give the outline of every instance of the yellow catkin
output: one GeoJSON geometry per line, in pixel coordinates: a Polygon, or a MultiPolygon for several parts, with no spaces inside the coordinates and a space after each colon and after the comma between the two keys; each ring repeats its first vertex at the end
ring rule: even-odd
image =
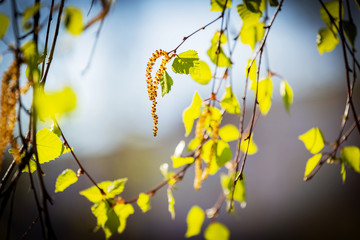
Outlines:
{"type": "Polygon", "coordinates": [[[161,78],[165,72],[166,68],[166,65],[171,59],[175,54],[170,54],[170,55],[165,51],[161,49],[155,51],[149,59],[146,69],[146,76],[147,90],[150,102],[151,100],[152,102],[152,115],[154,124],[153,129],[153,135],[156,136],[157,134],[158,126],[158,117],[156,113],[156,107],[157,103],[156,101],[158,86],[161,78]],[[153,79],[151,74],[153,69],[153,67],[157,59],[162,56],[164,56],[161,63],[159,68],[156,73],[154,79],[153,79]]]}
{"type": "Polygon", "coordinates": [[[13,130],[16,122],[16,104],[19,98],[18,85],[19,74],[17,62],[13,61],[9,68],[3,75],[1,83],[1,100],[0,123],[0,170],[2,164],[3,156],[3,152],[6,146],[11,142],[13,130]]]}
{"type": "Polygon", "coordinates": [[[12,136],[11,144],[12,150],[12,154],[14,159],[17,164],[19,164],[21,161],[21,156],[18,143],[17,142],[15,138],[13,137],[12,136]]]}
{"type": "Polygon", "coordinates": [[[219,122],[213,120],[211,125],[213,134],[212,139],[214,143],[212,146],[211,151],[211,153],[209,158],[209,162],[203,172],[202,175],[201,179],[203,180],[207,179],[208,176],[210,172],[211,165],[217,159],[214,159],[214,157],[216,153],[216,143],[219,139],[219,122]]]}
{"type": "Polygon", "coordinates": [[[194,188],[195,190],[199,190],[201,188],[202,180],[202,161],[200,157],[197,157],[195,160],[194,165],[195,163],[195,173],[194,184],[194,188]]]}

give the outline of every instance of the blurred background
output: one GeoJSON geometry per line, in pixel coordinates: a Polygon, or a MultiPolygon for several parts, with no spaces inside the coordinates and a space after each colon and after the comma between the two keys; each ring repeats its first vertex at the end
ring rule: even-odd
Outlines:
{"type": "MultiPolygon", "coordinates": [[[[147,60],[156,49],[172,50],[181,42],[182,38],[219,16],[219,12],[210,12],[210,1],[172,0],[145,1],[118,0],[111,10],[103,25],[90,66],[85,72],[96,36],[97,26],[91,28],[78,37],[70,36],[63,27],[60,32],[53,62],[48,77],[46,90],[55,90],[71,85],[78,97],[77,109],[69,117],[61,119],[60,124],[66,137],[84,166],[97,182],[129,177],[122,197],[129,199],[152,188],[164,179],[158,168],[164,162],[171,164],[170,157],[179,141],[184,139],[188,142],[192,137],[185,138],[181,112],[190,104],[194,92],[198,91],[203,99],[208,98],[211,91],[211,83],[205,86],[198,84],[188,76],[181,76],[168,71],[174,81],[171,92],[158,101],[159,128],[158,137],[152,137],[151,103],[146,92],[145,71],[147,60]]],[[[333,52],[319,55],[316,44],[317,31],[325,26],[319,15],[320,4],[316,1],[305,0],[301,1],[286,0],[270,32],[266,53],[270,70],[281,75],[292,86],[294,93],[294,103],[289,114],[285,111],[279,92],[281,78],[274,77],[273,105],[268,115],[259,119],[254,130],[254,139],[259,149],[258,153],[249,157],[246,166],[247,207],[242,209],[236,204],[236,215],[228,215],[223,207],[218,220],[228,226],[231,232],[231,239],[359,239],[360,233],[360,175],[348,169],[345,185],[341,182],[340,165],[325,165],[310,182],[302,181],[306,160],[311,157],[297,136],[316,126],[321,128],[328,143],[337,138],[346,100],[345,72],[340,44],[333,52]]],[[[129,217],[127,227],[122,235],[114,235],[111,239],[184,239],[187,212],[194,203],[205,209],[213,206],[221,190],[218,174],[205,181],[200,192],[192,189],[194,170],[190,168],[174,193],[176,218],[171,220],[167,205],[166,189],[161,189],[151,200],[152,210],[144,214],[135,206],[135,214],[129,217]]],[[[78,182],[62,193],[52,194],[55,204],[49,208],[58,239],[103,239],[104,232],[91,233],[97,221],[90,211],[91,203],[78,192],[92,185],[84,175],[78,182]]],[[[12,239],[19,239],[37,214],[27,177],[23,176],[17,190],[12,239]]],[[[238,44],[234,55],[232,77],[237,98],[241,99],[243,93],[246,63],[253,55],[249,46],[238,44]]],[[[187,40],[178,51],[196,50],[201,58],[214,68],[206,54],[212,36],[220,27],[220,20],[187,40]]],[[[56,178],[66,167],[77,171],[77,166],[70,155],[64,155],[60,159],[44,165],[49,192],[54,191],[56,178]]],[[[232,39],[237,36],[241,22],[235,7],[241,1],[233,1],[229,33],[232,39]]],[[[85,17],[92,1],[77,1],[67,0],[66,4],[81,8],[85,17]]],[[[40,225],[36,224],[28,239],[37,239],[41,236],[40,225]]],[[[359,10],[351,0],[354,23],[360,23],[359,10]]],[[[4,71],[12,58],[11,54],[4,54],[0,69],[4,71]]],[[[0,13],[10,13],[10,0],[0,5],[0,13]]],[[[360,139],[355,132],[346,145],[359,145],[360,139]]],[[[227,116],[223,121],[238,125],[238,117],[227,116]]],[[[101,9],[99,4],[95,4],[87,20],[101,9]]],[[[355,106],[359,109],[359,87],[355,91],[355,106]]],[[[20,10],[29,5],[28,1],[18,1],[20,10]]],[[[247,109],[249,116],[253,97],[250,93],[247,109]]],[[[9,166],[10,160],[8,155],[3,167],[9,166]]],[[[7,224],[2,218],[1,233],[7,224]]],[[[10,32],[6,37],[9,42],[13,38],[10,32]]],[[[42,123],[40,127],[50,127],[49,123],[42,123]]],[[[203,239],[202,234],[191,239],[203,239]]],[[[7,49],[1,42],[0,49],[7,49]]],[[[359,37],[355,46],[359,48],[359,37]]]]}

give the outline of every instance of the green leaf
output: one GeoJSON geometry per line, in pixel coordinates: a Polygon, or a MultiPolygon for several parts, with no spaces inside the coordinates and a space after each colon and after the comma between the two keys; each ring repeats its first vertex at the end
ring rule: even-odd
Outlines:
{"type": "Polygon", "coordinates": [[[342,182],[345,183],[346,177],[346,173],[345,164],[343,163],[341,163],[341,172],[340,173],[342,177],[342,182]]]}
{"type": "Polygon", "coordinates": [[[76,95],[74,91],[69,87],[64,87],[61,91],[51,92],[50,91],[46,92],[42,92],[40,91],[37,95],[35,99],[35,105],[38,111],[39,117],[42,121],[44,121],[54,116],[60,117],[64,114],[68,113],[75,109],[76,105],[76,95]]]}
{"type": "Polygon", "coordinates": [[[204,236],[206,240],[229,240],[230,238],[230,232],[226,226],[218,222],[214,222],[209,224],[204,233],[204,236]]]}
{"type": "Polygon", "coordinates": [[[235,126],[231,124],[228,124],[219,129],[219,135],[221,138],[223,140],[227,142],[237,140],[239,136],[239,132],[236,126],[235,126]]]}
{"type": "Polygon", "coordinates": [[[220,50],[218,54],[217,55],[217,51],[218,47],[217,44],[212,44],[210,48],[208,49],[207,54],[210,57],[211,61],[219,67],[231,67],[231,63],[230,59],[226,56],[222,48],[220,46],[220,50]]]}
{"type": "Polygon", "coordinates": [[[227,38],[225,34],[223,33],[222,35],[220,31],[216,31],[214,35],[211,40],[211,44],[214,45],[216,45],[217,46],[219,42],[220,39],[220,45],[222,45],[226,43],[227,42],[227,38]],[[221,34],[221,39],[220,37],[221,34]]]}
{"type": "Polygon", "coordinates": [[[353,170],[359,173],[360,173],[360,149],[356,146],[347,146],[343,148],[341,152],[341,161],[351,168],[353,170]]]}
{"type": "Polygon", "coordinates": [[[110,208],[106,202],[100,201],[102,202],[95,203],[91,208],[91,210],[94,215],[97,219],[97,226],[102,227],[104,227],[108,219],[108,211],[110,211],[110,208]]]}
{"type": "MultiPolygon", "coordinates": [[[[31,159],[29,161],[30,169],[30,173],[32,173],[37,170],[37,167],[36,162],[31,159]]],[[[28,166],[24,166],[26,167],[21,171],[24,172],[29,172],[29,170],[28,166]]]]}
{"type": "Polygon", "coordinates": [[[60,156],[62,154],[63,150],[63,144],[59,137],[48,129],[44,127],[44,129],[39,130],[36,135],[37,150],[39,161],[40,164],[54,160],[60,156]]]}
{"type": "Polygon", "coordinates": [[[322,154],[320,153],[315,155],[309,159],[308,160],[306,164],[304,176],[304,180],[306,180],[308,175],[312,172],[320,160],[322,156],[322,154]]]}
{"type": "MultiPolygon", "coordinates": [[[[234,200],[239,202],[242,208],[246,206],[246,194],[245,181],[245,177],[241,180],[237,181],[236,185],[235,186],[233,198],[234,200]]],[[[231,197],[231,192],[233,181],[233,173],[227,174],[229,175],[223,174],[221,176],[221,185],[225,195],[226,195],[227,199],[230,199],[231,197]]]]}
{"type": "Polygon", "coordinates": [[[258,13],[258,12],[262,13],[261,12],[260,8],[261,0],[243,0],[244,3],[248,10],[254,13],[258,13]]]}
{"type": "MultiPolygon", "coordinates": [[[[258,89],[257,101],[259,104],[259,108],[262,114],[263,115],[267,115],[271,107],[272,103],[271,98],[272,100],[273,85],[272,81],[270,78],[266,78],[260,81],[259,80],[258,89]]],[[[253,82],[254,85],[252,86],[256,92],[256,82],[253,82]]]]}
{"type": "Polygon", "coordinates": [[[80,195],[82,195],[86,197],[90,201],[94,203],[100,202],[101,201],[106,198],[112,198],[121,193],[122,193],[125,184],[127,180],[127,178],[121,178],[123,179],[118,179],[112,182],[110,181],[105,181],[98,184],[97,184],[99,188],[100,188],[104,191],[105,195],[105,196],[102,195],[99,189],[95,186],[93,186],[87,189],[80,192],[80,195]]]}
{"type": "Polygon", "coordinates": [[[191,67],[189,71],[190,72],[190,76],[197,82],[204,85],[208,84],[209,82],[212,78],[212,74],[210,68],[206,62],[202,61],[194,61],[194,67],[191,67]]]}
{"type": "Polygon", "coordinates": [[[177,157],[171,156],[171,158],[173,162],[173,167],[176,168],[180,167],[184,165],[193,163],[194,162],[194,158],[192,157],[177,157]]]}
{"type": "Polygon", "coordinates": [[[201,143],[201,139],[197,138],[195,138],[191,140],[188,145],[187,151],[192,151],[196,149],[201,143]]]}
{"type": "Polygon", "coordinates": [[[322,150],[324,146],[324,137],[322,131],[318,128],[313,128],[298,137],[304,144],[306,148],[310,153],[315,154],[322,150]]]}
{"type": "Polygon", "coordinates": [[[58,177],[56,181],[55,190],[55,192],[61,192],[63,191],[78,180],[77,174],[72,170],[70,169],[65,169],[58,177]]]}
{"type": "Polygon", "coordinates": [[[175,200],[173,196],[172,189],[170,188],[167,189],[168,205],[168,211],[170,212],[172,220],[173,219],[175,219],[175,210],[174,206],[175,204],[175,200]]]}
{"type": "Polygon", "coordinates": [[[73,6],[68,6],[65,10],[65,16],[64,23],[66,28],[68,32],[76,36],[81,34],[84,28],[83,22],[83,18],[81,10],[73,6]]]}
{"type": "Polygon", "coordinates": [[[279,5],[279,4],[278,0],[268,0],[271,7],[275,7],[279,5]]]}
{"type": "MultiPolygon", "coordinates": [[[[211,6],[210,11],[215,11],[222,12],[224,8],[226,0],[211,0],[211,6]]],[[[228,0],[226,4],[226,8],[231,8],[231,0],[228,0]]]]}
{"type": "Polygon", "coordinates": [[[265,24],[262,22],[252,22],[246,23],[244,22],[240,32],[240,38],[242,43],[250,46],[253,51],[255,48],[256,43],[261,41],[264,35],[265,31],[265,24]]]}
{"type": "Polygon", "coordinates": [[[122,233],[125,230],[127,219],[130,215],[134,214],[134,209],[132,205],[130,204],[117,203],[114,207],[113,209],[116,214],[118,218],[120,223],[117,229],[118,233],[122,233]]]}
{"type": "Polygon", "coordinates": [[[245,71],[246,71],[246,75],[252,82],[250,86],[250,89],[255,90],[257,78],[257,65],[255,60],[251,66],[250,65],[250,64],[252,60],[250,59],[249,58],[245,71]],[[249,66],[250,68],[249,70],[249,66]]]}
{"type": "Polygon", "coordinates": [[[102,228],[105,234],[105,238],[108,239],[115,233],[116,233],[118,228],[120,224],[119,218],[114,211],[109,205],[107,201],[101,201],[101,202],[94,204],[91,209],[93,213],[97,219],[97,226],[102,228]]]}
{"type": "Polygon", "coordinates": [[[178,54],[174,60],[172,66],[172,68],[175,73],[186,74],[190,74],[190,68],[193,67],[194,67],[194,62],[199,60],[199,58],[197,52],[193,50],[188,50],[188,51],[178,54]]]}
{"type": "Polygon", "coordinates": [[[248,138],[248,134],[241,142],[240,149],[244,154],[246,152],[247,148],[248,148],[248,154],[248,155],[252,155],[256,153],[258,149],[257,146],[253,140],[252,134],[250,138],[248,138]],[[249,145],[249,149],[248,147],[248,143],[249,145]],[[249,142],[250,139],[250,144],[249,142]]]}
{"type": "Polygon", "coordinates": [[[160,79],[160,84],[162,93],[162,97],[164,97],[164,95],[170,92],[171,88],[172,84],[173,86],[173,81],[172,79],[167,72],[166,70],[165,72],[160,79]]]}
{"type": "Polygon", "coordinates": [[[40,1],[39,3],[35,3],[35,4],[25,9],[25,11],[24,11],[21,23],[22,27],[26,30],[30,30],[28,29],[32,28],[32,24],[29,21],[30,17],[31,18],[40,11],[41,5],[40,1]]]}
{"type": "Polygon", "coordinates": [[[345,34],[345,35],[349,41],[352,46],[354,47],[355,41],[357,34],[357,28],[353,21],[343,21],[343,27],[345,34]]]}
{"type": "Polygon", "coordinates": [[[231,85],[226,88],[226,91],[223,96],[220,105],[221,103],[221,107],[225,109],[228,113],[233,114],[240,114],[240,106],[238,101],[235,95],[232,91],[231,85]]]}
{"type": "Polygon", "coordinates": [[[200,111],[202,102],[201,98],[198,93],[199,92],[195,92],[192,102],[190,106],[184,110],[182,118],[183,118],[183,122],[185,127],[185,136],[187,136],[189,135],[191,131],[193,126],[194,120],[200,116],[200,111]]]}
{"type": "Polygon", "coordinates": [[[0,39],[2,39],[5,35],[10,24],[10,18],[4,14],[0,13],[0,39]]]}
{"type": "Polygon", "coordinates": [[[150,201],[150,197],[149,195],[144,193],[140,193],[138,198],[137,201],[138,206],[139,206],[143,213],[144,213],[151,209],[150,201]]]}
{"type": "Polygon", "coordinates": [[[245,23],[243,24],[255,23],[259,22],[260,19],[262,14],[259,12],[255,13],[249,10],[248,9],[245,4],[239,4],[238,6],[237,4],[237,9],[238,13],[243,21],[245,23]]]}
{"type": "Polygon", "coordinates": [[[282,97],[285,108],[288,113],[290,112],[290,106],[292,105],[293,101],[293,93],[292,89],[288,83],[287,81],[283,80],[280,85],[280,94],[282,97]]]}
{"type": "Polygon", "coordinates": [[[229,144],[223,140],[220,140],[216,142],[212,141],[214,140],[209,140],[204,145],[203,144],[201,157],[203,158],[204,162],[210,164],[210,168],[209,173],[212,175],[216,174],[217,171],[227,162],[232,159],[232,153],[229,144]],[[215,143],[215,148],[214,146],[215,143]]]}
{"type": "MultiPolygon", "coordinates": [[[[339,2],[336,0],[335,0],[325,3],[326,8],[334,19],[336,23],[339,19],[339,2]]],[[[327,13],[323,7],[321,7],[320,11],[320,15],[324,22],[328,27],[332,27],[332,24],[330,18],[327,13]]],[[[344,10],[342,7],[342,17],[344,13],[344,10]]]]}
{"type": "Polygon", "coordinates": [[[321,28],[318,33],[316,42],[317,44],[318,50],[321,55],[325,52],[330,52],[335,49],[339,42],[339,39],[337,35],[329,28],[321,28]]]}
{"type": "Polygon", "coordinates": [[[205,214],[203,210],[198,206],[194,205],[189,211],[187,217],[187,230],[185,234],[185,237],[188,238],[198,235],[201,231],[201,229],[203,222],[205,218],[205,214]]]}

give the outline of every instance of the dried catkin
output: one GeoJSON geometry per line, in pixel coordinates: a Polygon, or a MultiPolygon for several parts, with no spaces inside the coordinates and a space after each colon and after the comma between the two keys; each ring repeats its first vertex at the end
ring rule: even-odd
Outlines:
{"type": "Polygon", "coordinates": [[[150,102],[151,100],[152,102],[152,115],[154,124],[153,129],[153,135],[156,136],[157,134],[158,126],[158,117],[156,113],[156,107],[157,103],[156,101],[158,86],[161,78],[165,72],[166,68],[166,65],[171,59],[175,54],[170,54],[170,55],[165,51],[161,49],[160,50],[156,50],[149,59],[146,69],[146,74],[147,90],[150,102]],[[156,73],[154,79],[153,79],[151,74],[152,72],[153,67],[157,59],[162,56],[164,56],[161,63],[159,68],[156,73]]]}
{"type": "Polygon", "coordinates": [[[0,170],[2,164],[3,156],[3,152],[5,148],[10,142],[12,139],[12,135],[13,131],[16,121],[16,104],[19,98],[18,85],[19,74],[17,62],[13,61],[9,68],[3,75],[1,85],[1,100],[0,123],[0,170]]]}

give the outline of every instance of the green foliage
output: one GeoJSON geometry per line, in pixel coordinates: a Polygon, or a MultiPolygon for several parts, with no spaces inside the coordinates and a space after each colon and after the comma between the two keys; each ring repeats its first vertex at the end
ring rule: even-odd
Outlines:
{"type": "Polygon", "coordinates": [[[190,76],[197,82],[204,85],[208,84],[209,82],[212,78],[212,74],[210,68],[206,62],[199,60],[201,61],[194,61],[194,66],[190,68],[189,73],[190,71],[190,76]]]}
{"type": "Polygon", "coordinates": [[[197,52],[193,50],[188,50],[188,51],[178,54],[174,60],[172,66],[172,68],[175,73],[184,74],[190,74],[190,68],[194,67],[195,66],[194,62],[199,60],[199,58],[197,52]]]}
{"type": "MultiPolygon", "coordinates": [[[[335,18],[334,19],[336,23],[339,19],[339,3],[337,0],[333,0],[326,3],[325,4],[326,8],[333,18],[335,18]]],[[[332,28],[332,24],[333,25],[329,16],[326,11],[322,6],[320,10],[320,15],[325,24],[330,28],[332,28]]],[[[344,14],[344,10],[342,7],[342,15],[344,14]]]]}
{"type": "Polygon", "coordinates": [[[210,169],[209,173],[212,175],[216,174],[217,171],[229,161],[232,157],[232,153],[229,144],[223,140],[220,140],[216,142],[213,140],[209,140],[203,145],[202,150],[202,155],[201,155],[203,159],[206,163],[210,164],[210,169]],[[215,151],[212,150],[215,149],[215,151]]]}
{"type": "Polygon", "coordinates": [[[171,158],[173,162],[173,167],[176,168],[180,167],[184,165],[193,163],[194,162],[194,158],[192,157],[177,157],[171,156],[171,158]]]}
{"type": "Polygon", "coordinates": [[[240,114],[240,112],[241,112],[239,103],[235,95],[232,91],[231,85],[226,88],[226,92],[224,94],[220,103],[222,108],[224,108],[228,113],[233,114],[240,114]]]}
{"type": "Polygon", "coordinates": [[[341,172],[340,173],[342,177],[342,182],[345,183],[346,177],[346,173],[345,164],[343,163],[341,163],[341,172]]]}
{"type": "Polygon", "coordinates": [[[80,192],[80,196],[81,195],[85,196],[88,200],[94,203],[97,203],[105,199],[113,198],[114,197],[122,192],[125,186],[125,184],[127,180],[127,178],[123,178],[112,181],[114,182],[109,181],[105,181],[98,184],[80,192]],[[102,195],[102,194],[98,188],[98,187],[104,191],[105,195],[102,195]]]}
{"type": "Polygon", "coordinates": [[[200,111],[202,102],[201,98],[198,93],[199,92],[195,92],[192,102],[190,106],[184,110],[182,117],[185,128],[185,136],[187,136],[189,135],[191,131],[193,126],[194,120],[200,116],[200,111]]]}
{"type": "Polygon", "coordinates": [[[252,155],[256,153],[258,149],[256,144],[255,143],[252,138],[253,138],[251,134],[251,137],[249,138],[247,134],[246,136],[241,142],[240,149],[244,154],[247,150],[248,155],[252,155]],[[250,140],[250,144],[249,142],[250,140]]]}
{"type": "Polygon", "coordinates": [[[317,154],[308,159],[307,163],[306,164],[304,176],[304,180],[306,180],[308,175],[312,172],[320,160],[322,156],[322,154],[320,153],[317,154]]]}
{"type": "Polygon", "coordinates": [[[261,0],[243,0],[243,2],[249,11],[254,12],[252,13],[256,13],[260,12],[261,13],[262,11],[260,7],[262,6],[260,6],[261,4],[261,0]]]}
{"type": "Polygon", "coordinates": [[[56,181],[55,190],[55,192],[61,192],[63,191],[71,185],[76,182],[77,182],[78,178],[76,174],[73,170],[69,169],[65,169],[58,177],[56,181]]]}
{"type": "Polygon", "coordinates": [[[137,205],[139,206],[143,213],[144,213],[151,209],[150,201],[150,197],[149,195],[144,193],[140,193],[138,198],[137,201],[137,205]]]}
{"type": "Polygon", "coordinates": [[[172,190],[173,189],[169,188],[167,190],[168,206],[168,211],[170,212],[172,220],[173,219],[175,219],[175,211],[174,204],[175,206],[175,201],[172,190]]]}
{"type": "Polygon", "coordinates": [[[270,6],[274,7],[279,5],[279,4],[278,0],[269,0],[269,2],[270,6]]]}
{"type": "Polygon", "coordinates": [[[257,78],[257,65],[255,60],[251,66],[250,68],[251,59],[249,59],[248,62],[246,69],[246,75],[252,82],[250,83],[252,83],[250,87],[250,88],[254,90],[256,85],[253,84],[256,84],[257,78]]]}
{"type": "Polygon", "coordinates": [[[5,35],[10,24],[10,20],[9,17],[4,14],[0,13],[0,39],[2,39],[5,35]]]}
{"type": "Polygon", "coordinates": [[[349,41],[352,46],[354,47],[355,41],[357,34],[357,28],[353,21],[343,21],[343,27],[345,34],[345,35],[349,41]]]}
{"type": "Polygon", "coordinates": [[[256,88],[256,82],[253,82],[251,86],[251,87],[255,92],[256,95],[256,90],[257,88],[257,101],[259,104],[259,108],[262,114],[263,115],[267,115],[271,107],[272,102],[271,99],[272,99],[273,85],[272,81],[270,78],[266,78],[258,82],[258,87],[256,88]]]}
{"type": "Polygon", "coordinates": [[[241,18],[244,23],[254,23],[259,22],[260,19],[262,14],[260,13],[262,12],[257,12],[255,13],[251,11],[243,4],[239,4],[238,6],[237,4],[237,8],[238,14],[239,14],[241,18]]]}
{"type": "MultiPolygon", "coordinates": [[[[234,192],[233,199],[234,200],[240,203],[241,207],[245,207],[246,205],[246,195],[245,180],[245,176],[242,180],[238,180],[235,186],[234,192]]],[[[221,184],[223,191],[225,195],[228,200],[231,198],[231,193],[233,181],[233,174],[231,173],[227,175],[223,174],[221,176],[221,184]]],[[[230,204],[229,200],[228,203],[229,204],[230,204]]]]}
{"type": "Polygon", "coordinates": [[[304,144],[306,148],[310,153],[315,154],[322,150],[324,146],[324,138],[322,132],[319,128],[313,128],[298,137],[304,144]]]}
{"type": "Polygon", "coordinates": [[[160,81],[160,84],[162,93],[162,97],[164,97],[164,95],[170,92],[171,88],[172,84],[173,86],[173,81],[172,79],[167,72],[166,70],[162,76],[159,81],[160,81]]]}
{"type": "Polygon", "coordinates": [[[318,50],[321,55],[325,52],[330,52],[335,49],[339,42],[339,39],[335,32],[332,29],[328,28],[323,28],[319,30],[317,37],[317,44],[318,50]]]}
{"type": "Polygon", "coordinates": [[[41,3],[35,3],[35,4],[25,9],[25,11],[24,11],[21,23],[22,27],[26,30],[28,30],[32,28],[32,25],[30,21],[29,22],[30,18],[31,18],[40,11],[41,7],[41,3]]]}
{"type": "Polygon", "coordinates": [[[207,240],[229,240],[230,238],[230,232],[226,226],[218,222],[214,222],[209,224],[204,233],[204,238],[207,240]]]}
{"type": "Polygon", "coordinates": [[[218,30],[214,35],[211,41],[211,45],[207,52],[207,54],[213,63],[217,65],[219,67],[231,67],[231,63],[230,59],[226,56],[221,46],[227,42],[226,36],[223,34],[222,33],[220,38],[220,33],[218,30]],[[219,42],[220,40],[220,44],[219,46],[219,42]]]}
{"type": "Polygon", "coordinates": [[[64,24],[68,32],[72,34],[73,35],[77,36],[81,34],[84,28],[83,19],[83,18],[81,10],[73,6],[68,6],[65,10],[64,24]]]}
{"type": "Polygon", "coordinates": [[[189,211],[187,217],[187,230],[184,237],[189,238],[197,235],[201,232],[201,228],[205,218],[205,214],[203,210],[198,206],[194,205],[189,211]]]}
{"type": "Polygon", "coordinates": [[[39,130],[36,135],[37,145],[37,153],[39,160],[40,164],[48,162],[54,160],[60,156],[64,151],[64,146],[62,142],[58,136],[48,129],[44,127],[44,129],[39,130]]]}
{"type": "Polygon", "coordinates": [[[280,94],[282,97],[285,108],[288,113],[290,112],[290,108],[293,102],[293,91],[291,87],[290,86],[287,81],[283,80],[280,85],[280,94]]]}
{"type": "Polygon", "coordinates": [[[221,138],[223,140],[227,142],[233,141],[238,139],[239,135],[239,131],[236,126],[235,126],[231,124],[226,124],[228,125],[225,125],[221,128],[219,130],[219,135],[221,138]]]}
{"type": "Polygon", "coordinates": [[[188,145],[187,151],[192,151],[196,149],[201,143],[201,139],[197,138],[195,138],[191,140],[188,145]]]}
{"type": "Polygon", "coordinates": [[[115,212],[119,219],[120,224],[117,230],[120,234],[121,233],[125,230],[127,218],[134,213],[134,209],[132,205],[130,204],[117,203],[113,208],[115,212]]]}
{"type": "Polygon", "coordinates": [[[42,121],[48,120],[54,116],[60,117],[63,115],[72,111],[76,108],[76,94],[70,87],[66,87],[61,90],[53,92],[46,92],[40,91],[38,95],[36,96],[35,101],[35,105],[38,111],[39,117],[42,121]]]}
{"type": "Polygon", "coordinates": [[[226,8],[231,8],[231,0],[215,0],[211,0],[211,6],[210,11],[215,11],[222,12],[224,8],[225,4],[226,3],[226,8]],[[227,4],[226,2],[227,1],[227,4]]]}
{"type": "Polygon", "coordinates": [[[351,169],[359,173],[360,173],[360,149],[356,146],[347,146],[343,148],[341,152],[341,158],[340,156],[342,163],[343,163],[350,167],[351,169]]]}

